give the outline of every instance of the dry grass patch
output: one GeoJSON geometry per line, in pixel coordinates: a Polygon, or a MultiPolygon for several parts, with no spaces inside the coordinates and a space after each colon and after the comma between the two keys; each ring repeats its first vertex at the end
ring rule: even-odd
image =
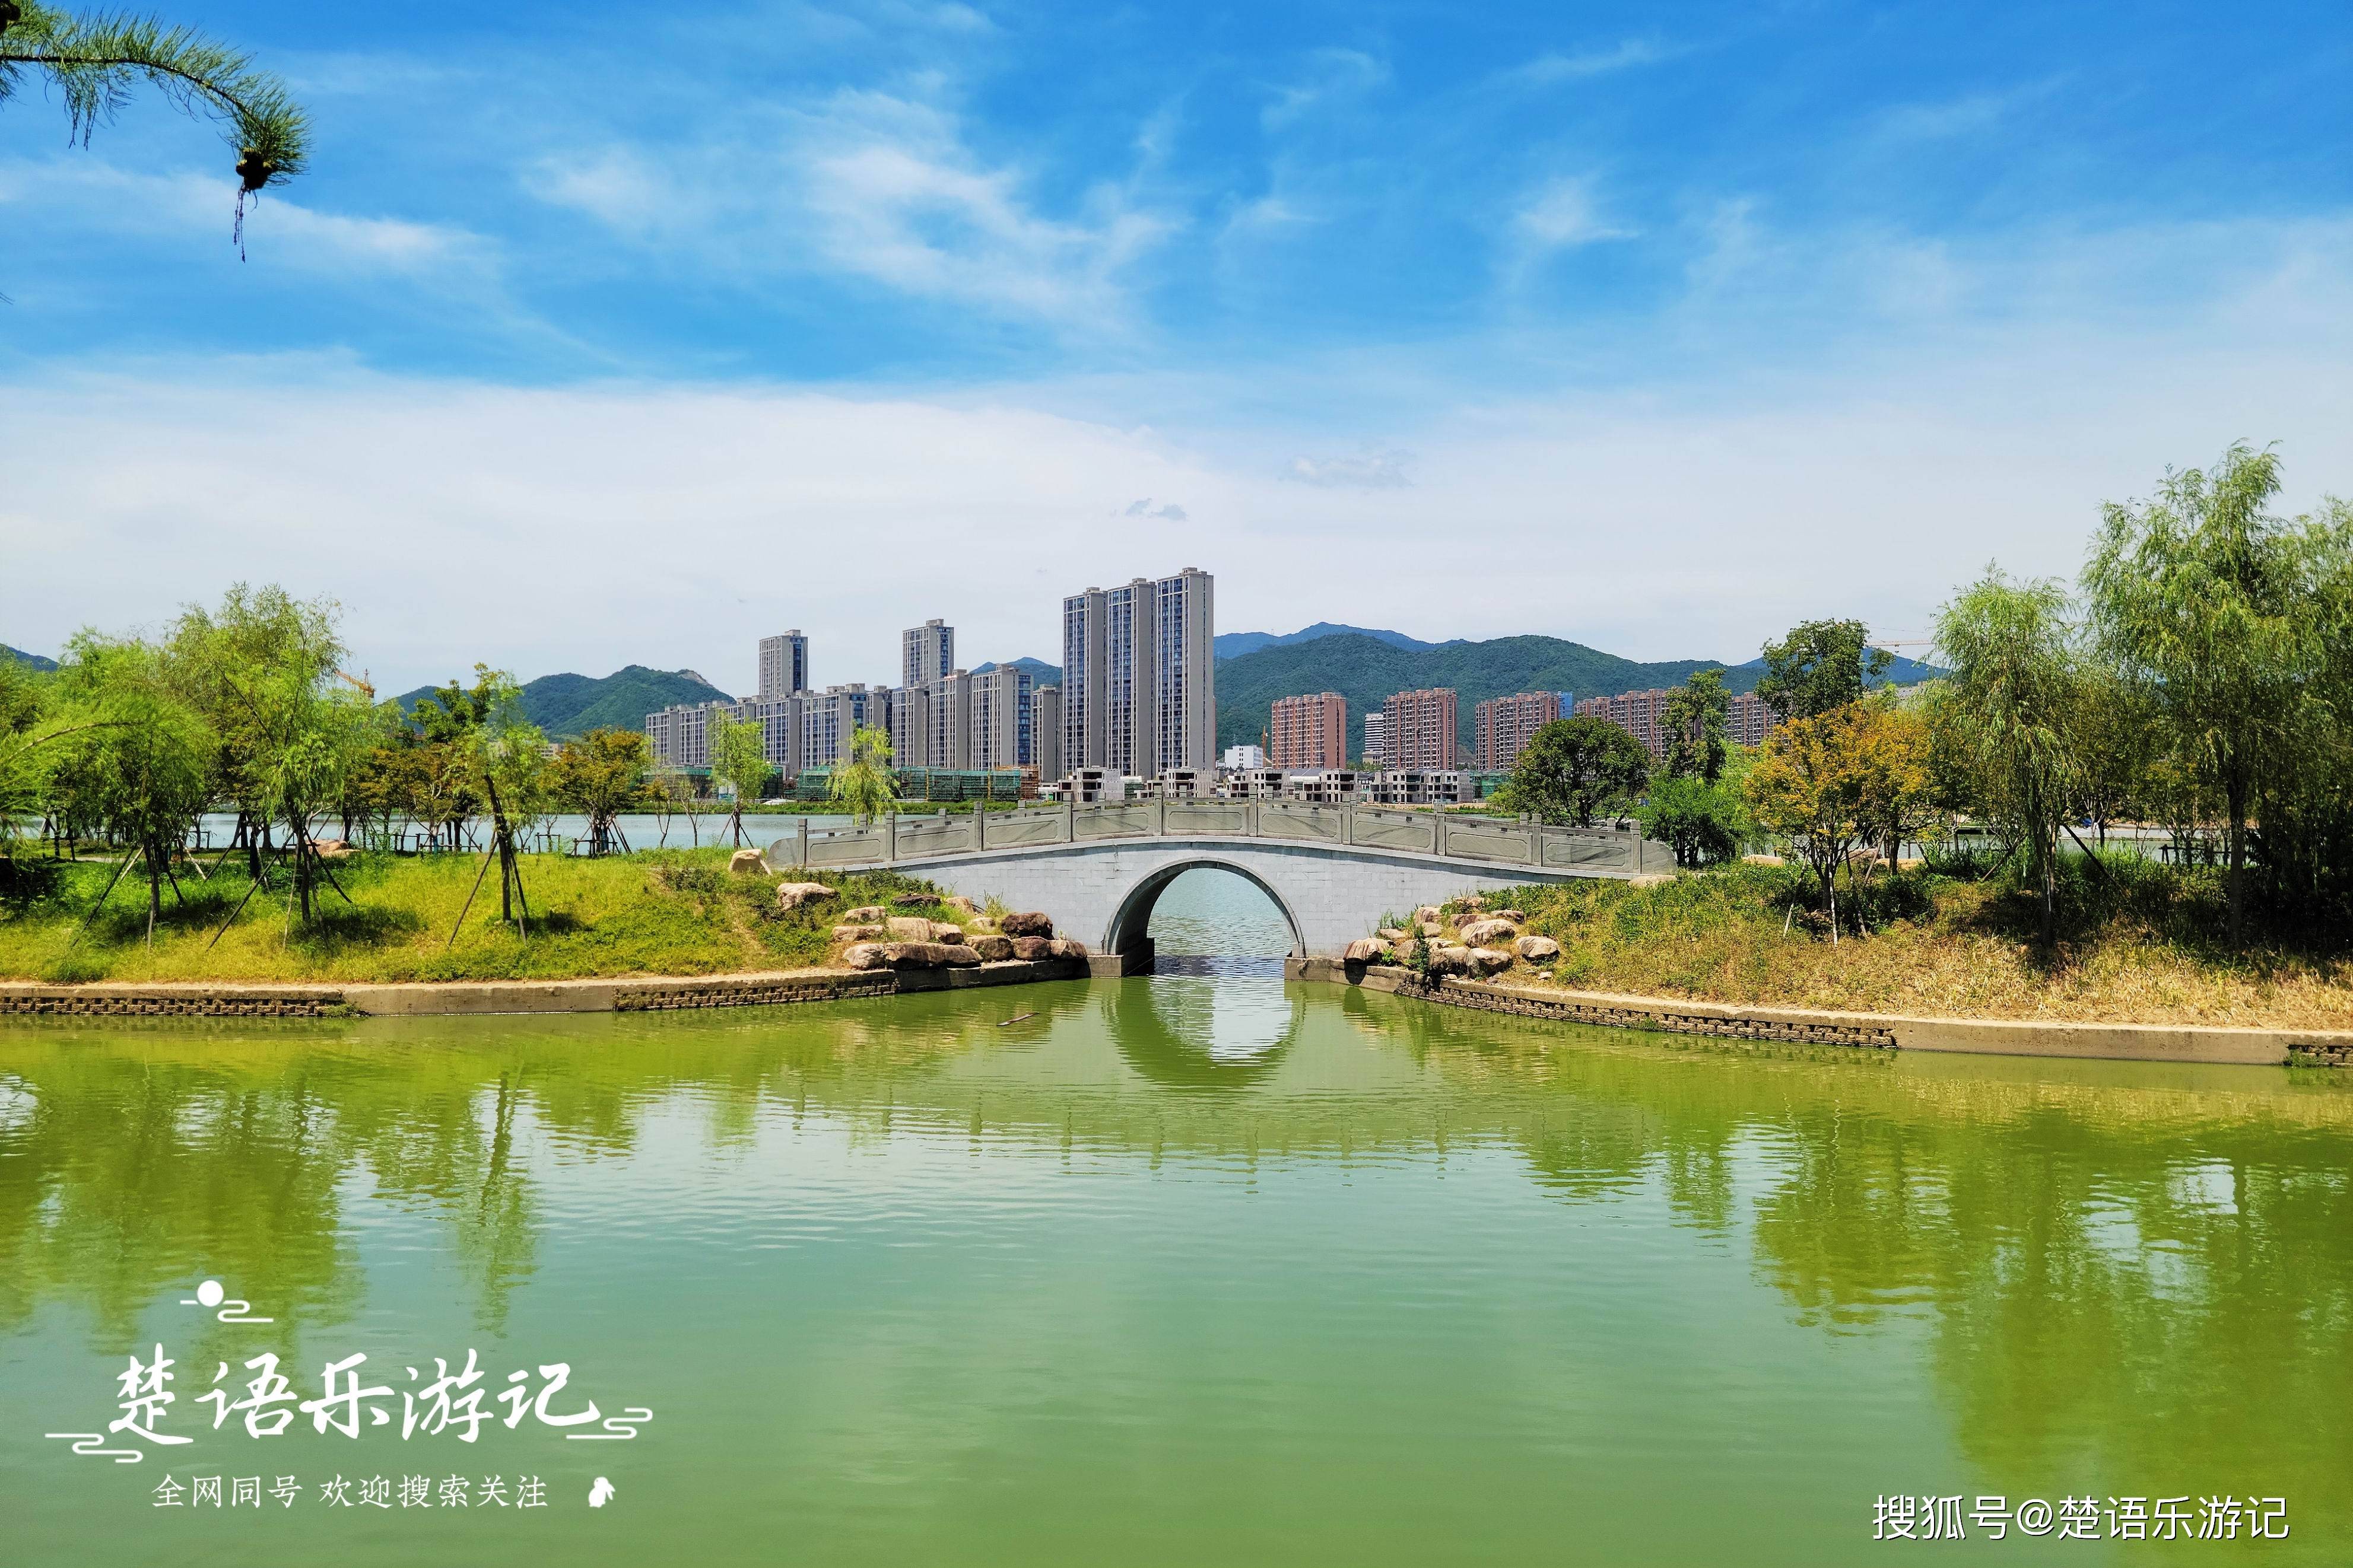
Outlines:
{"type": "Polygon", "coordinates": [[[1526,984],[1547,969],[1559,987],[1694,998],[1725,1003],[1982,1017],[2337,1028],[2353,1026],[2353,965],[2342,950],[2275,931],[2234,952],[2221,942],[2223,907],[2214,876],[2125,860],[2102,879],[2073,867],[2063,891],[2060,940],[2047,950],[2035,942],[2036,905],[2010,885],[1921,874],[1883,879],[1861,892],[1870,932],[1830,941],[1803,883],[1785,869],[1730,867],[1643,888],[1606,881],[1520,889],[1488,900],[1526,910],[1528,931],[1556,938],[1564,949],[1557,963],[1518,963],[1504,977],[1526,984]]]}

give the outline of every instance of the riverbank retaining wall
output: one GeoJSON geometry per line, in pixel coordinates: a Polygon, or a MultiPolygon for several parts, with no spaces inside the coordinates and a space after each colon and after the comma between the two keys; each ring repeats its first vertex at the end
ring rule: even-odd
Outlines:
{"type": "Polygon", "coordinates": [[[971,967],[874,972],[813,970],[687,977],[622,977],[538,982],[511,982],[259,985],[101,983],[68,985],[0,982],[0,1016],[253,1018],[635,1012],[784,1005],[1089,977],[1089,959],[1000,962],[971,967]]]}
{"type": "Polygon", "coordinates": [[[1736,1038],[1949,1053],[2273,1065],[2295,1061],[2339,1067],[2353,1066],[2353,1033],[2220,1026],[1928,1017],[1736,1005],[1567,990],[1442,977],[1434,984],[1409,969],[1308,958],[1289,962],[1290,977],[1387,992],[1445,1005],[1588,1025],[1736,1038]]]}

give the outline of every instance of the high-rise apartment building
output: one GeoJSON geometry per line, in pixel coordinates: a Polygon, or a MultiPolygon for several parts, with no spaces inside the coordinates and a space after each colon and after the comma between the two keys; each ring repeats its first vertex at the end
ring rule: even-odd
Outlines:
{"type": "Polygon", "coordinates": [[[927,683],[925,687],[925,753],[919,765],[932,768],[964,769],[974,767],[973,677],[958,668],[927,683]]]}
{"type": "Polygon", "coordinates": [[[797,694],[769,697],[755,697],[736,704],[732,716],[761,726],[764,756],[787,780],[797,777],[801,769],[804,698],[797,694]]]}
{"type": "Polygon", "coordinates": [[[761,638],[758,647],[758,698],[770,699],[801,695],[808,689],[807,637],[796,628],[778,635],[761,638]]]}
{"type": "Polygon", "coordinates": [[[1015,666],[1000,666],[970,677],[974,760],[969,765],[980,768],[1014,768],[1036,763],[1034,696],[1029,671],[1015,666]]]}
{"type": "Polygon", "coordinates": [[[1059,684],[1036,687],[1031,691],[1031,733],[1033,763],[1041,780],[1059,780],[1066,774],[1063,748],[1062,690],[1059,684]]]}
{"type": "Polygon", "coordinates": [[[1666,689],[1655,689],[1584,700],[1575,704],[1576,716],[1599,718],[1628,731],[1639,740],[1654,759],[1663,754],[1664,745],[1661,726],[1666,702],[1672,693],[1666,689]]]}
{"type": "Polygon", "coordinates": [[[854,731],[857,727],[889,723],[888,698],[884,690],[871,689],[863,683],[830,686],[822,692],[812,694],[802,700],[802,768],[830,767],[847,761],[854,731]]]}
{"type": "Polygon", "coordinates": [[[1288,770],[1346,769],[1347,713],[1345,699],[1337,692],[1281,698],[1272,702],[1269,735],[1269,765],[1288,770]]]}
{"type": "MultiPolygon", "coordinates": [[[[1623,727],[1641,742],[1653,758],[1663,757],[1672,734],[1665,722],[1666,703],[1676,694],[1673,689],[1656,689],[1583,700],[1575,704],[1576,715],[1600,718],[1623,727]]],[[[1751,692],[1732,695],[1726,712],[1726,737],[1730,743],[1757,745],[1778,721],[1770,709],[1751,692]]]]}
{"type": "Polygon", "coordinates": [[[1491,699],[1479,702],[1475,707],[1476,766],[1483,771],[1503,772],[1513,768],[1537,728],[1562,717],[1562,694],[1556,691],[1538,691],[1491,699]]]}
{"type": "Polygon", "coordinates": [[[658,764],[681,768],[703,768],[709,766],[708,728],[712,711],[724,711],[733,717],[737,705],[718,700],[702,703],[673,705],[646,717],[645,727],[650,751],[658,764]]]}
{"type": "Polygon", "coordinates": [[[928,687],[918,686],[895,688],[888,693],[888,728],[892,740],[893,765],[903,768],[925,766],[929,742],[928,687]]]}
{"type": "Polygon", "coordinates": [[[1729,701],[1726,724],[1728,739],[1734,743],[1751,746],[1760,744],[1776,721],[1776,716],[1768,706],[1753,692],[1734,695],[1729,701]]]}
{"type": "Polygon", "coordinates": [[[1376,770],[1388,765],[1387,755],[1388,718],[1385,710],[1366,711],[1363,719],[1363,759],[1370,763],[1376,770]]]}
{"type": "Polygon", "coordinates": [[[1455,689],[1425,689],[1391,695],[1385,702],[1385,768],[1397,770],[1449,771],[1458,768],[1458,698],[1455,689]]]}
{"type": "Polygon", "coordinates": [[[1138,579],[1113,590],[1091,589],[1064,599],[1062,749],[1065,768],[1100,767],[1114,773],[1150,777],[1172,768],[1208,769],[1215,759],[1214,621],[1213,578],[1189,566],[1171,578],[1138,579]]]}
{"type": "Polygon", "coordinates": [[[949,675],[955,668],[955,629],[937,617],[902,632],[902,687],[917,688],[949,675]]]}

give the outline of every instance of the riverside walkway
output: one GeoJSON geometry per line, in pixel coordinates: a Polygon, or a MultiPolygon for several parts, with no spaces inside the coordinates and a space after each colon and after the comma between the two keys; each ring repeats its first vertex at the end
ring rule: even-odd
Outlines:
{"type": "Polygon", "coordinates": [[[823,869],[892,866],[913,870],[953,892],[1048,912],[1060,930],[1137,971],[1150,966],[1148,923],[1160,892],[1185,870],[1206,866],[1240,875],[1264,889],[1291,925],[1294,957],[1335,957],[1382,917],[1460,895],[1535,882],[1629,878],[1672,870],[1672,850],[1636,833],[1451,816],[1437,812],[1294,802],[1166,799],[1143,802],[1026,806],[1012,813],[885,816],[872,826],[812,827],[806,820],[766,852],[771,866],[823,869]]]}

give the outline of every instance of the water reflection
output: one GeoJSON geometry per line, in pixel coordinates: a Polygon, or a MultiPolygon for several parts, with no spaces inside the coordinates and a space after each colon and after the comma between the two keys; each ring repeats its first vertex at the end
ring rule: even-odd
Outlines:
{"type": "MultiPolygon", "coordinates": [[[[365,1293],[358,1237],[372,1215],[392,1209],[427,1221],[479,1321],[494,1331],[559,1235],[550,1187],[610,1168],[644,1182],[748,1154],[780,1130],[838,1123],[878,1151],[945,1131],[1013,1155],[1078,1149],[1105,1162],[1225,1161],[1243,1137],[1254,1160],[1309,1172],[1483,1151],[1511,1162],[1542,1209],[1625,1227],[1655,1201],[1667,1221],[1644,1231],[1661,1258],[1698,1244],[1733,1250],[1795,1323],[1825,1342],[1918,1331],[1961,1447],[1991,1488],[2034,1493],[2098,1479],[2117,1488],[2286,1492],[2313,1518],[2353,1508],[2353,1097],[2337,1079],[2246,1070],[1957,1060],[1640,1039],[1258,981],[1177,977],[718,1016],[579,1020],[448,1020],[204,1030],[16,1025],[0,1033],[0,1330],[27,1331],[45,1302],[81,1306],[97,1348],[126,1350],[145,1310],[206,1276],[266,1289],[280,1336],[348,1317],[365,1293]],[[652,1138],[685,1113],[686,1137],[652,1138]]],[[[1515,1211],[1486,1264],[1507,1289],[1516,1258],[1541,1256],[1570,1237],[1515,1211]]]]}
{"type": "Polygon", "coordinates": [[[1280,979],[1155,975],[1107,987],[1103,1005],[1107,1029],[1124,1060],[1143,1076],[1159,1084],[1194,1088],[1240,1088],[1264,1079],[1274,1068],[1304,1015],[1304,1000],[1280,979]]]}

